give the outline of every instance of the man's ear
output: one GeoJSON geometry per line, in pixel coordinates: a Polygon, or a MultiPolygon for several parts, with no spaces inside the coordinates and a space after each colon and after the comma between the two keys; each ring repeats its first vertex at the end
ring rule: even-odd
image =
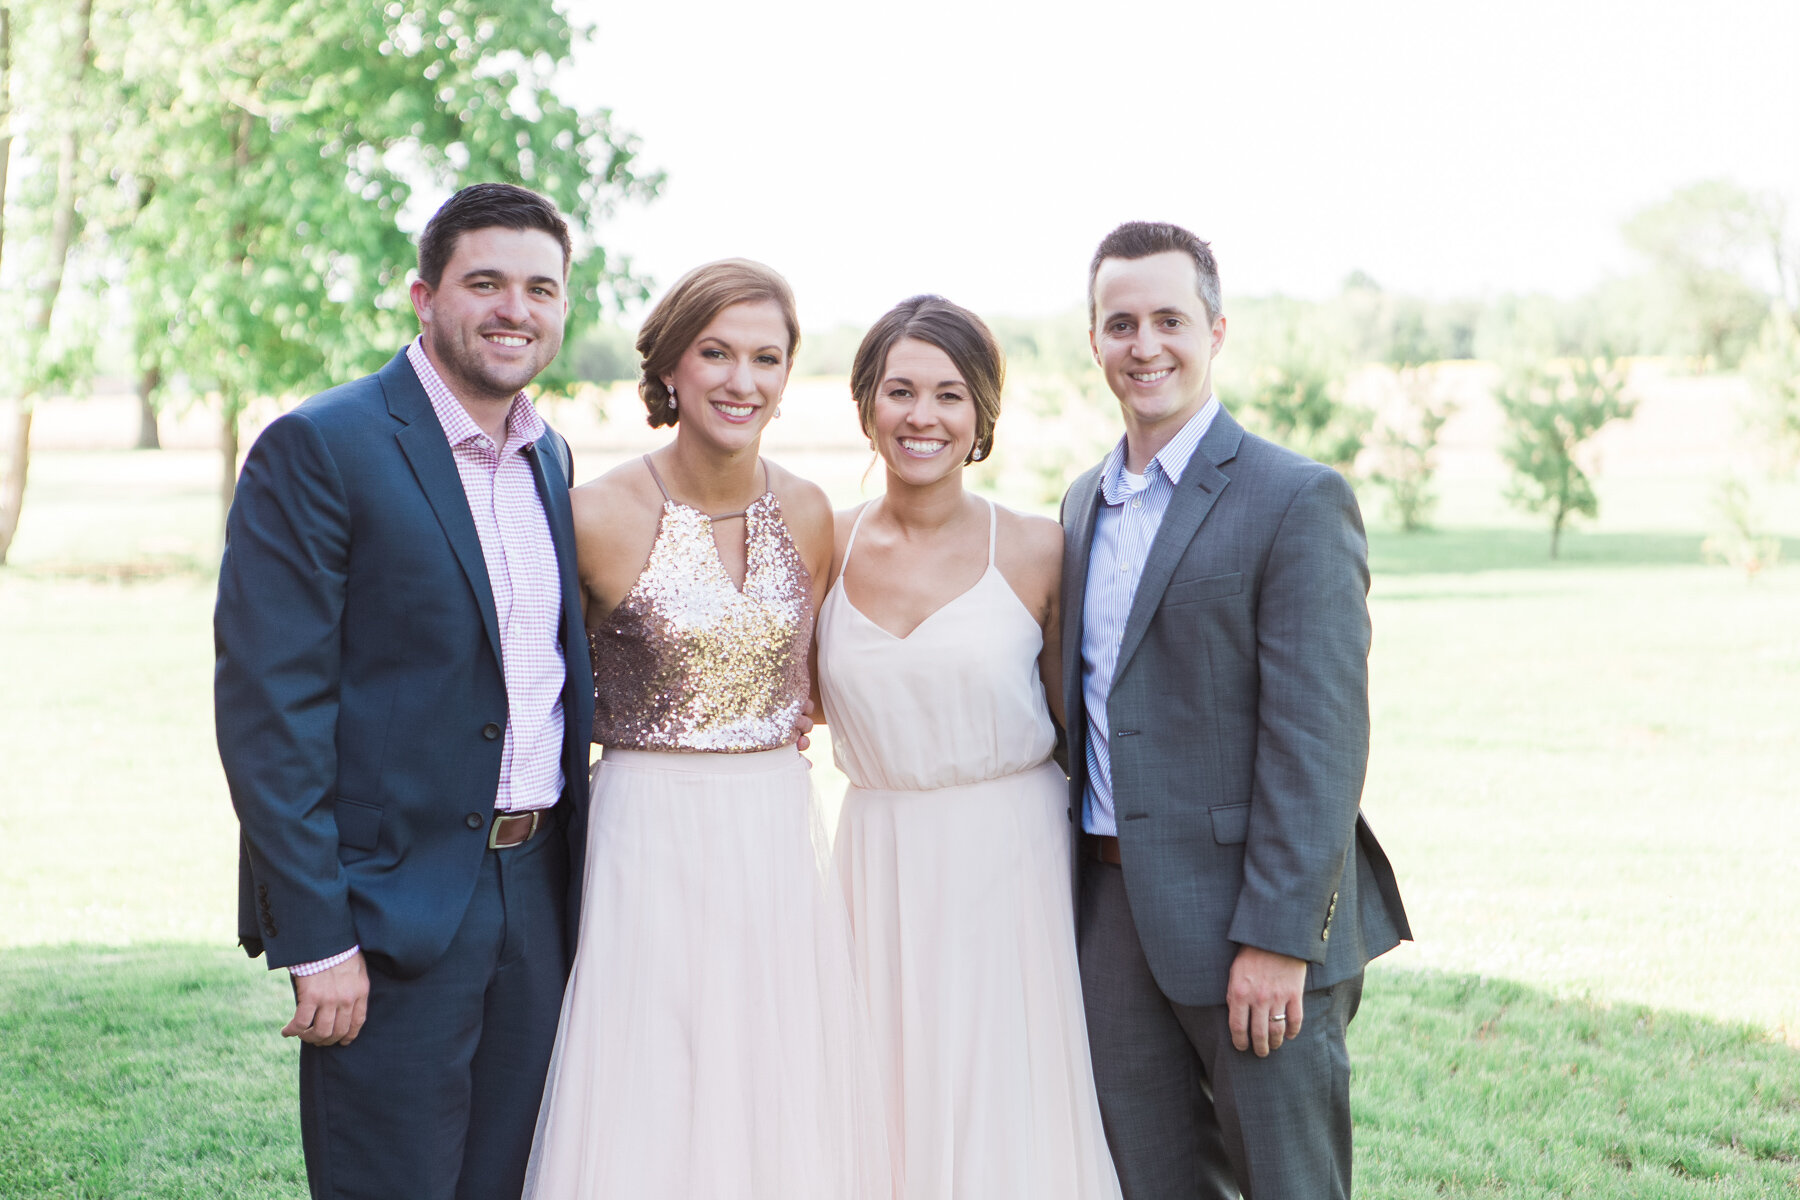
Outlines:
{"type": "Polygon", "coordinates": [[[1227,320],[1225,316],[1221,315],[1214,319],[1211,331],[1211,352],[1214,357],[1218,355],[1225,340],[1227,325],[1227,320]]]}
{"type": "Polygon", "coordinates": [[[409,293],[415,312],[422,326],[430,324],[434,294],[434,290],[421,279],[415,279],[410,286],[409,293]]]}
{"type": "Polygon", "coordinates": [[[1097,344],[1096,331],[1091,325],[1088,333],[1090,346],[1090,350],[1095,361],[1098,365],[1102,362],[1100,353],[1097,344]]]}

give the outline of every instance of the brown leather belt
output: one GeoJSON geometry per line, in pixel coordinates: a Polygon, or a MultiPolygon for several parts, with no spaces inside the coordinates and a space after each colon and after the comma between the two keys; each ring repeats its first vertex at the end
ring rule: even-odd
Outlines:
{"type": "Polygon", "coordinates": [[[1111,865],[1122,865],[1119,840],[1116,836],[1083,833],[1083,852],[1086,856],[1111,865]]]}
{"type": "Polygon", "coordinates": [[[547,814],[546,810],[535,810],[521,813],[498,813],[492,821],[487,846],[492,849],[503,849],[516,847],[529,841],[546,823],[543,819],[547,814]]]}

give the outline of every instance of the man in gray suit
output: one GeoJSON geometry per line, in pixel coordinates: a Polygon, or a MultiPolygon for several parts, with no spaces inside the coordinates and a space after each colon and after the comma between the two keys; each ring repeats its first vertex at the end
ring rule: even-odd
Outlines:
{"type": "Polygon", "coordinates": [[[1390,866],[1358,810],[1369,746],[1366,541],[1353,492],[1335,471],[1245,432],[1212,396],[1211,365],[1225,338],[1217,269],[1208,244],[1175,225],[1132,222],[1111,232],[1096,251],[1090,271],[1090,342],[1122,410],[1126,434],[1107,459],[1075,481],[1065,498],[1064,676],[1078,861],[1078,939],[1086,1012],[1104,1123],[1127,1200],[1244,1196],[1272,1200],[1348,1196],[1352,1165],[1345,1028],[1357,1009],[1365,963],[1411,935],[1390,866]]]}

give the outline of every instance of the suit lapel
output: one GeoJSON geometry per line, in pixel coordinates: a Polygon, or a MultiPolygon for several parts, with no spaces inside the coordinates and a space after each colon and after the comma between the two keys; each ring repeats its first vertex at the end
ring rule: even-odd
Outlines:
{"type": "Polygon", "coordinates": [[[1176,567],[1230,479],[1218,467],[1233,458],[1243,435],[1241,427],[1221,408],[1194,451],[1169,502],[1147,556],[1126,623],[1113,676],[1115,680],[1122,674],[1144,635],[1176,567]]]}
{"type": "MultiPolygon", "coordinates": [[[[1070,489],[1065,514],[1065,543],[1061,619],[1062,659],[1065,711],[1073,727],[1076,717],[1082,710],[1082,630],[1088,565],[1098,508],[1099,470],[1097,466],[1083,474],[1070,489]]],[[[1071,748],[1071,764],[1077,755],[1071,748]]],[[[1070,734],[1071,746],[1075,741],[1075,734],[1070,734]]]]}
{"type": "Polygon", "coordinates": [[[484,626],[497,661],[501,655],[496,606],[486,565],[461,478],[445,435],[426,394],[403,350],[379,373],[391,415],[405,424],[395,437],[438,520],[467,579],[481,613],[484,626]]]}
{"type": "MultiPolygon", "coordinates": [[[[580,622],[580,595],[572,526],[572,510],[569,498],[570,483],[563,477],[562,464],[552,445],[555,434],[547,431],[543,438],[532,446],[530,456],[537,488],[546,514],[558,562],[565,641],[580,622]]],[[[585,631],[581,637],[585,654],[585,631]]]]}

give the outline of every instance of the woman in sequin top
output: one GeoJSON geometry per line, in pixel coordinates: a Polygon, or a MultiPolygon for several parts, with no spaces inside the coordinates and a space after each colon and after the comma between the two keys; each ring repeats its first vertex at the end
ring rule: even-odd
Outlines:
{"type": "Polygon", "coordinates": [[[813,622],[832,556],[833,514],[820,488],[759,457],[761,432],[778,411],[799,335],[791,290],[778,273],[747,260],[724,260],[688,272],[652,310],[637,342],[645,363],[640,388],[652,426],[675,426],[672,442],[573,491],[580,580],[596,677],[595,741],[605,748],[594,778],[580,933],[524,1192],[529,1198],[736,1196],[770,1200],[891,1200],[896,1188],[864,1003],[855,984],[845,912],[794,728],[808,699],[813,622]]]}

